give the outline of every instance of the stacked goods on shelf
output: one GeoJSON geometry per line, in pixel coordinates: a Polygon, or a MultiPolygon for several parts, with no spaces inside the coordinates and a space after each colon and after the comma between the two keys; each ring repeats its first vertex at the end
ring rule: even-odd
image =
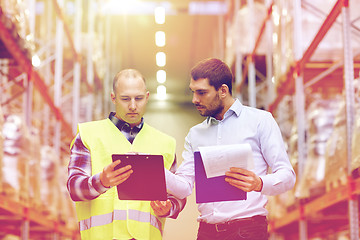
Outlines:
{"type": "MultiPolygon", "coordinates": [[[[4,138],[2,132],[3,127],[4,123],[4,118],[1,106],[0,104],[0,169],[2,169],[3,163],[3,144],[4,138]]],[[[0,192],[2,192],[2,174],[0,174],[0,192]]]]}
{"type": "Polygon", "coordinates": [[[16,40],[23,51],[27,53],[27,55],[31,60],[32,53],[35,50],[34,37],[30,32],[29,14],[28,1],[22,0],[0,0],[0,6],[4,14],[3,15],[6,19],[7,27],[10,29],[13,36],[16,40]]]}
{"type": "Polygon", "coordinates": [[[276,88],[284,87],[284,83],[286,80],[286,74],[290,69],[294,59],[293,56],[293,42],[292,38],[293,34],[293,19],[292,15],[288,14],[289,15],[282,14],[285,12],[289,12],[293,11],[292,6],[293,5],[291,1],[279,1],[272,7],[273,25],[273,72],[275,83],[276,88]]]}
{"type": "Polygon", "coordinates": [[[36,208],[40,207],[41,203],[40,197],[41,181],[40,177],[41,169],[40,162],[41,156],[40,151],[41,145],[39,133],[38,129],[34,128],[33,127],[30,131],[30,135],[31,139],[30,144],[30,148],[29,171],[29,206],[32,207],[36,208]]]}
{"type": "MultiPolygon", "coordinates": [[[[343,97],[343,100],[340,105],[335,119],[334,126],[334,130],[331,136],[328,141],[327,145],[326,158],[326,169],[325,173],[326,183],[326,189],[328,192],[340,185],[345,185],[347,181],[348,170],[347,167],[347,140],[346,117],[346,102],[344,101],[345,97],[343,97]]],[[[352,160],[351,171],[356,169],[360,166],[359,157],[360,159],[358,147],[359,141],[359,125],[358,120],[360,105],[359,97],[356,97],[355,100],[355,113],[353,131],[352,136],[353,140],[352,147],[352,160]]],[[[360,91],[360,83],[359,79],[354,81],[354,86],[356,91],[356,95],[358,96],[360,91]]]]}
{"type": "Polygon", "coordinates": [[[40,175],[41,177],[41,184],[42,184],[40,192],[41,196],[41,204],[42,204],[41,208],[44,214],[47,214],[52,217],[57,218],[58,209],[58,203],[60,195],[60,188],[58,179],[59,171],[59,164],[60,160],[56,152],[52,147],[46,145],[41,147],[40,151],[41,153],[41,161],[40,159],[41,171],[40,175]]]}
{"type": "Polygon", "coordinates": [[[347,138],[346,127],[346,110],[345,101],[342,101],[339,107],[334,123],[334,130],[329,139],[327,143],[326,152],[326,166],[325,170],[326,186],[327,193],[340,185],[344,185],[347,180],[347,149],[346,145],[347,143],[346,136],[347,138]]]}
{"type": "MultiPolygon", "coordinates": [[[[284,141],[290,161],[294,169],[297,175],[298,154],[297,149],[297,129],[296,120],[294,112],[294,108],[293,104],[292,97],[286,95],[279,104],[277,111],[277,121],[281,130],[284,141]]],[[[296,197],[295,192],[297,181],[294,188],[286,192],[279,195],[273,196],[268,196],[269,202],[267,206],[269,213],[269,219],[278,219],[286,216],[287,212],[291,210],[295,206],[296,202],[296,197]]]]}
{"type": "Polygon", "coordinates": [[[333,125],[337,111],[341,102],[341,96],[336,95],[327,98],[324,94],[317,93],[312,95],[313,100],[307,110],[306,118],[307,120],[307,157],[303,174],[297,187],[297,195],[301,198],[307,198],[319,196],[325,192],[325,177],[326,155],[326,148],[327,142],[331,135],[334,129],[333,125]]]}
{"type": "Polygon", "coordinates": [[[27,203],[29,190],[29,149],[30,137],[26,127],[22,118],[17,115],[10,115],[6,117],[2,131],[4,138],[3,151],[4,151],[2,171],[2,181],[3,193],[11,198],[11,199],[27,203]]]}
{"type": "Polygon", "coordinates": [[[63,163],[59,172],[60,196],[61,201],[59,201],[59,204],[58,209],[62,209],[59,213],[59,217],[60,221],[64,222],[68,228],[73,228],[77,225],[77,221],[75,208],[75,204],[71,199],[68,192],[67,187],[67,168],[69,160],[70,159],[67,158],[63,159],[63,163]]]}
{"type": "Polygon", "coordinates": [[[354,81],[355,91],[355,106],[356,106],[355,110],[354,125],[353,129],[352,148],[352,159],[351,170],[357,178],[360,174],[359,168],[360,170],[360,117],[360,78],[354,81]]]}

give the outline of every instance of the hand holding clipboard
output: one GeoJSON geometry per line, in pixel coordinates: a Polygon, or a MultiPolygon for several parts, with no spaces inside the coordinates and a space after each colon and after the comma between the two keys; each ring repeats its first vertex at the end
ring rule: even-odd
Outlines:
{"type": "Polygon", "coordinates": [[[105,167],[101,173],[100,174],[100,180],[102,184],[106,187],[111,187],[116,186],[122,183],[128,179],[133,172],[130,165],[123,166],[122,168],[118,167],[118,164],[121,162],[118,160],[105,167]]]}
{"type": "Polygon", "coordinates": [[[121,163],[117,165],[114,169],[120,169],[129,165],[131,165],[131,170],[132,172],[128,178],[123,182],[117,186],[118,196],[120,200],[137,200],[150,201],[159,200],[163,201],[167,200],[167,196],[165,179],[164,164],[162,155],[135,154],[113,154],[112,157],[113,162],[116,162],[117,160],[121,160],[121,163]]]}

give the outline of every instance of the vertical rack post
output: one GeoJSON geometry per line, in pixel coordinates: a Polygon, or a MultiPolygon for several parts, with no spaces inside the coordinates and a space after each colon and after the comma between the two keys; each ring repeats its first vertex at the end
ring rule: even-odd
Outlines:
{"type": "MultiPolygon", "coordinates": [[[[55,67],[54,90],[54,103],[57,108],[61,107],[62,82],[63,80],[63,51],[64,31],[62,18],[61,20],[59,16],[57,16],[56,21],[56,37],[55,42],[56,40],[55,47],[55,67]]],[[[60,154],[61,129],[61,123],[58,118],[55,124],[54,148],[57,153],[60,154]]],[[[59,7],[63,8],[64,4],[64,0],[57,0],[59,7]]]]}
{"type": "MultiPolygon", "coordinates": [[[[272,34],[273,36],[272,20],[270,16],[269,16],[267,21],[266,22],[266,39],[267,47],[266,54],[266,75],[267,93],[266,104],[267,110],[269,105],[272,102],[275,97],[275,87],[273,81],[272,83],[273,73],[273,65],[272,61],[273,55],[273,47],[272,34]]],[[[266,6],[268,7],[272,6],[272,1],[270,0],[266,0],[266,6]]],[[[272,12],[272,8],[271,11],[272,12]]]]}
{"type": "MultiPolygon", "coordinates": [[[[306,154],[305,131],[305,99],[303,77],[301,71],[302,71],[298,66],[295,72],[294,76],[295,82],[295,104],[297,124],[298,134],[298,140],[297,144],[298,154],[298,178],[302,179],[306,160],[306,154]]],[[[301,0],[295,0],[294,3],[294,57],[296,61],[300,60],[303,54],[302,39],[302,27],[301,0]]],[[[299,240],[307,240],[307,223],[305,218],[301,217],[299,221],[299,240]]]]}
{"type": "MultiPolygon", "coordinates": [[[[254,107],[256,107],[256,76],[255,69],[254,56],[255,55],[252,54],[248,55],[248,82],[249,102],[249,106],[254,107]]],[[[250,19],[249,18],[250,24],[251,26],[255,26],[255,11],[254,0],[247,0],[248,7],[250,19]]],[[[256,39],[255,36],[254,28],[250,28],[249,36],[249,47],[250,51],[255,48],[254,47],[256,39]]]]}
{"type": "MultiPolygon", "coordinates": [[[[74,67],[73,84],[73,107],[72,111],[73,115],[72,124],[72,130],[73,134],[75,134],[77,130],[77,123],[79,122],[80,108],[80,92],[81,70],[81,59],[79,54],[77,54],[77,59],[75,59],[74,67]]],[[[81,38],[81,23],[82,13],[81,0],[76,0],[75,3],[75,7],[74,32],[74,44],[76,52],[78,53],[80,52],[81,38]]]]}
{"type": "Polygon", "coordinates": [[[106,66],[104,86],[104,100],[103,98],[104,104],[104,111],[105,113],[109,113],[111,108],[111,101],[109,101],[110,97],[111,89],[110,87],[112,86],[111,81],[111,53],[111,25],[111,16],[104,16],[105,20],[104,22],[105,26],[104,28],[105,34],[105,56],[106,66]]]}
{"type": "MultiPolygon", "coordinates": [[[[94,30],[94,2],[93,0],[89,0],[87,4],[88,4],[88,24],[87,53],[87,81],[90,86],[94,86],[94,79],[93,58],[92,60],[93,52],[94,30]]],[[[89,121],[93,120],[92,118],[94,107],[94,97],[92,94],[88,94],[87,98],[88,102],[86,112],[86,120],[89,121]]]]}
{"type": "MultiPolygon", "coordinates": [[[[236,44],[235,49],[235,87],[234,89],[236,94],[235,97],[236,97],[242,102],[241,88],[238,89],[238,86],[241,86],[242,80],[243,82],[242,75],[243,77],[242,68],[242,62],[243,56],[240,50],[239,44],[236,44]]],[[[236,19],[236,15],[237,15],[241,5],[240,0],[235,0],[234,7],[234,15],[236,19]]]]}
{"type": "MultiPolygon", "coordinates": [[[[347,164],[348,176],[351,176],[352,149],[352,137],[354,122],[354,111],[355,107],[354,88],[353,81],[354,83],[354,71],[353,58],[351,44],[350,30],[349,1],[344,0],[342,8],[343,38],[344,71],[345,94],[346,102],[346,134],[347,160],[347,164]]],[[[356,198],[350,197],[348,207],[349,217],[350,239],[355,240],[359,239],[359,216],[358,201],[356,198]]]]}

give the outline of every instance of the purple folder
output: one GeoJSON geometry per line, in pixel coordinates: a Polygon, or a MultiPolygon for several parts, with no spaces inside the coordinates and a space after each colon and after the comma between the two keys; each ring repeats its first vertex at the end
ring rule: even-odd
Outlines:
{"type": "Polygon", "coordinates": [[[247,198],[247,193],[231,185],[225,181],[225,175],[211,178],[207,178],[204,167],[200,152],[196,151],[198,152],[194,152],[195,174],[196,203],[201,203],[216,202],[225,201],[246,200],[247,198]]]}

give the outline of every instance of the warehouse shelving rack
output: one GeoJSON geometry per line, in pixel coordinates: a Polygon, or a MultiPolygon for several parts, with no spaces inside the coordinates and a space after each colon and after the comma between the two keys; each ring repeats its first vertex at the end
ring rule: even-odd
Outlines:
{"type": "Polygon", "coordinates": [[[78,232],[77,228],[70,228],[66,226],[66,223],[58,221],[57,219],[54,219],[38,209],[34,209],[30,207],[25,204],[12,200],[0,195],[0,215],[1,233],[6,233],[21,236],[21,239],[29,239],[31,235],[31,239],[44,239],[44,235],[48,235],[50,237],[46,239],[58,239],[59,235],[70,239],[79,239],[78,232]]]}
{"type": "MultiPolygon", "coordinates": [[[[22,85],[23,90],[19,94],[25,94],[24,98],[26,103],[23,107],[26,125],[31,126],[32,112],[31,106],[33,87],[37,90],[47,107],[43,114],[44,119],[51,116],[56,119],[51,127],[54,135],[52,139],[44,139],[45,144],[53,145],[59,155],[67,157],[68,151],[68,146],[76,131],[76,126],[79,121],[80,103],[80,92],[81,84],[86,86],[87,94],[93,93],[95,88],[100,94],[103,87],[91,55],[91,47],[88,48],[88,54],[82,57],[79,50],[81,42],[80,37],[82,19],[80,10],[76,11],[74,22],[74,38],[72,35],[63,12],[64,6],[64,0],[54,0],[50,2],[45,2],[50,9],[45,10],[55,11],[57,18],[56,23],[56,36],[50,36],[49,41],[55,41],[50,44],[46,43],[40,51],[47,52],[48,59],[44,60],[47,70],[51,70],[50,62],[53,62],[53,74],[46,70],[41,72],[39,68],[33,66],[30,52],[25,47],[17,32],[16,26],[4,15],[3,11],[0,7],[0,45],[3,58],[11,59],[11,65],[15,64],[18,77],[8,76],[13,85],[22,85]],[[71,49],[73,69],[63,75],[63,65],[64,37],[68,42],[71,49]],[[62,109],[65,100],[72,100],[72,120],[62,109]],[[68,89],[70,84],[73,91],[71,96],[64,96],[61,90],[66,83],[68,89]],[[73,79],[72,83],[66,82],[69,77],[73,79]],[[49,83],[48,78],[54,78],[53,83],[49,83]],[[81,77],[81,72],[85,72],[85,76],[81,77]],[[55,45],[50,49],[44,48],[55,45]],[[50,96],[53,91],[54,97],[50,96]],[[41,75],[45,71],[46,75],[41,75]],[[17,78],[21,79],[15,82],[17,78]]],[[[7,233],[17,235],[24,239],[79,239],[78,226],[70,226],[60,218],[49,214],[38,208],[21,201],[16,201],[5,195],[0,195],[0,234],[7,233]]],[[[87,110],[87,117],[91,117],[95,100],[90,100],[87,110]]],[[[82,0],[77,0],[73,2],[78,10],[82,8],[82,0]]],[[[12,95],[12,99],[5,99],[1,96],[2,104],[13,101],[17,97],[12,95]]],[[[90,35],[94,34],[94,25],[89,25],[87,30],[90,35]]],[[[94,7],[93,1],[89,1],[89,10],[94,7]]],[[[1,70],[0,76],[9,73],[1,70]]],[[[88,14],[88,19],[94,19],[93,15],[88,14]]],[[[34,0],[30,3],[35,4],[34,0]]]]}
{"type": "MultiPolygon", "coordinates": [[[[360,179],[352,176],[350,168],[351,158],[351,137],[354,114],[354,89],[352,83],[354,79],[354,69],[359,69],[359,64],[354,65],[354,59],[360,56],[356,55],[353,59],[350,44],[349,0],[337,0],[318,32],[304,53],[300,52],[300,43],[295,41],[294,51],[295,61],[282,78],[283,82],[276,92],[276,96],[272,98],[272,89],[268,87],[269,95],[267,109],[272,112],[279,110],[280,104],[284,97],[288,95],[293,95],[296,102],[296,112],[299,135],[298,149],[304,149],[305,143],[305,95],[304,88],[316,83],[343,66],[344,74],[344,83],[342,84],[332,82],[331,84],[345,89],[347,106],[347,142],[348,176],[345,185],[341,185],[313,199],[299,199],[281,219],[269,219],[269,230],[274,240],[279,235],[287,239],[299,239],[304,240],[316,236],[321,236],[321,232],[327,233],[349,229],[351,240],[359,239],[359,217],[358,200],[360,193],[360,179]],[[309,60],[328,31],[340,15],[342,15],[343,42],[344,61],[338,61],[334,63],[326,64],[326,69],[308,82],[304,83],[303,77],[304,69],[311,64],[309,60]]],[[[272,30],[267,24],[271,21],[272,8],[275,1],[266,1],[268,8],[267,14],[259,30],[252,51],[243,59],[247,59],[245,63],[235,61],[235,72],[241,72],[241,77],[235,80],[237,92],[244,85],[245,77],[250,81],[254,81],[255,77],[253,62],[254,57],[261,38],[267,37],[267,41],[271,42],[271,34],[263,36],[272,30]]],[[[295,10],[294,38],[298,37],[301,26],[301,18],[295,10]]],[[[298,178],[300,177],[306,160],[304,153],[300,150],[299,155],[298,178]]],[[[266,61],[267,79],[272,76],[272,61],[266,61]]],[[[294,0],[295,8],[301,9],[301,1],[294,0]]],[[[249,91],[249,98],[257,99],[250,94],[257,93],[254,89],[249,91]]],[[[239,1],[235,0],[235,10],[239,8],[239,1]]],[[[248,4],[253,0],[247,0],[248,4]]],[[[252,84],[249,82],[249,89],[252,84]]]]}
{"type": "MultiPolygon", "coordinates": [[[[79,239],[77,226],[70,228],[63,222],[50,216],[39,209],[35,209],[29,206],[28,204],[13,200],[6,196],[0,194],[0,218],[1,232],[4,233],[13,234],[21,236],[21,239],[31,239],[38,234],[42,236],[47,235],[52,239],[57,239],[61,236],[73,239],[79,239]]],[[[7,26],[11,26],[11,22],[7,22],[1,8],[0,9],[0,38],[3,45],[9,55],[8,56],[13,58],[19,67],[26,75],[25,79],[32,82],[56,118],[62,125],[62,127],[67,138],[73,134],[70,124],[66,121],[62,112],[55,104],[42,77],[33,66],[28,56],[21,46],[14,37],[7,26]]],[[[29,91],[27,89],[30,85],[25,81],[23,81],[25,92],[29,91]]]]}

